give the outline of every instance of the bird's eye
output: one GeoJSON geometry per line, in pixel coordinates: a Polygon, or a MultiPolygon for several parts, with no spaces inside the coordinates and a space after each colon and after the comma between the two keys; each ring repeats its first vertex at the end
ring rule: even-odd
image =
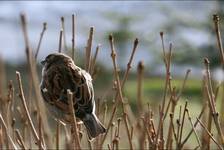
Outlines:
{"type": "Polygon", "coordinates": [[[45,65],[46,64],[46,60],[44,60],[40,62],[42,63],[40,64],[45,65]]]}

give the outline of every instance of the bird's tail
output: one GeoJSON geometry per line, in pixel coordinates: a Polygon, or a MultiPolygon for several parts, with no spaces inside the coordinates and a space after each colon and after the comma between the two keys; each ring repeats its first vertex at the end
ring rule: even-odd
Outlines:
{"type": "Polygon", "coordinates": [[[88,135],[90,139],[97,137],[100,134],[102,134],[106,132],[106,129],[105,128],[95,115],[96,114],[86,114],[84,118],[82,120],[87,130],[88,135]]]}

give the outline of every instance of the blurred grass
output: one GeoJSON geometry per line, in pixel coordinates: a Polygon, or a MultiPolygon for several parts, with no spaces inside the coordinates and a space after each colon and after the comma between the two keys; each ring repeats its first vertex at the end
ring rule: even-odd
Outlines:
{"type": "MultiPolygon", "coordinates": [[[[161,102],[159,101],[163,99],[162,98],[165,80],[161,78],[153,77],[154,78],[150,78],[144,79],[143,86],[143,104],[147,104],[148,102],[152,105],[161,102]]],[[[186,85],[181,97],[181,99],[185,100],[187,99],[190,101],[202,102],[201,101],[202,94],[201,89],[201,84],[202,86],[201,80],[192,79],[188,79],[186,83],[186,85]]],[[[126,97],[128,98],[131,105],[134,110],[136,109],[136,102],[137,96],[136,98],[137,92],[137,81],[135,80],[130,80],[126,83],[124,91],[126,97]]],[[[178,92],[182,87],[183,81],[183,80],[184,79],[176,79],[171,81],[173,86],[175,86],[178,92]]]]}
{"type": "MultiPolygon", "coordinates": [[[[142,94],[146,97],[161,97],[161,94],[163,94],[164,84],[165,83],[164,79],[158,78],[150,78],[148,79],[144,79],[143,88],[144,93],[142,94]]],[[[187,97],[185,96],[190,96],[193,98],[197,98],[202,96],[201,93],[201,86],[202,84],[200,80],[192,79],[188,79],[190,80],[187,80],[186,86],[183,92],[183,95],[181,96],[187,97]]],[[[131,97],[136,97],[137,87],[137,83],[135,80],[131,80],[126,83],[125,90],[126,95],[130,96],[131,97]]],[[[175,79],[177,80],[172,80],[172,85],[176,87],[178,91],[181,88],[183,81],[182,79],[175,79]]]]}

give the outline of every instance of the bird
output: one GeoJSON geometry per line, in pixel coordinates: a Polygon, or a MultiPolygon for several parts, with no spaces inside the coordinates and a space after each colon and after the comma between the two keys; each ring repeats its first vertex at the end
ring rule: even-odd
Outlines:
{"type": "Polygon", "coordinates": [[[71,116],[69,109],[69,103],[67,95],[67,90],[70,90],[73,94],[73,100],[74,106],[73,106],[75,113],[76,118],[80,119],[83,123],[87,131],[89,139],[92,139],[106,132],[105,128],[98,118],[95,113],[95,107],[94,92],[91,75],[83,69],[75,65],[74,61],[68,55],[60,53],[51,53],[40,63],[43,65],[42,72],[42,77],[40,87],[41,94],[47,106],[52,114],[57,118],[69,123],[71,123],[69,116],[71,116]]]}

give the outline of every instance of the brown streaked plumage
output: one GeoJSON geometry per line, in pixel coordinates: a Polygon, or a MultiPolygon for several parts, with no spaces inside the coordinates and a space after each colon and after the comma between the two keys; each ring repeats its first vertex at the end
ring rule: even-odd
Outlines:
{"type": "Polygon", "coordinates": [[[44,66],[42,70],[42,79],[40,87],[42,96],[51,112],[58,118],[70,123],[69,114],[69,109],[68,104],[69,104],[67,96],[67,90],[70,89],[74,96],[74,104],[75,116],[81,120],[82,120],[87,130],[87,132],[90,138],[93,138],[105,132],[106,130],[95,115],[95,109],[94,92],[92,84],[92,79],[89,73],[75,65],[72,59],[68,56],[64,54],[58,53],[54,53],[47,56],[44,61],[41,62],[44,66]]]}

